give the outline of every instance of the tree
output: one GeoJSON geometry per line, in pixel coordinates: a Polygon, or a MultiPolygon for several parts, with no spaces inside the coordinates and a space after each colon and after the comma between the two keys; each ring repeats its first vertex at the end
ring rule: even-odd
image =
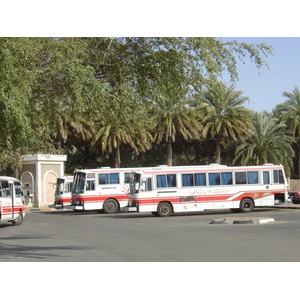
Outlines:
{"type": "MultiPolygon", "coordinates": [[[[149,104],[157,96],[153,94],[163,90],[167,87],[180,90],[180,98],[185,99],[191,96],[210,78],[216,78],[226,71],[230,74],[232,80],[237,80],[236,53],[241,57],[249,55],[257,67],[267,66],[263,58],[271,53],[271,47],[264,44],[250,45],[210,37],[184,38],[168,37],[142,38],[93,38],[89,37],[49,38],[0,38],[0,107],[2,131],[0,135],[0,155],[6,151],[15,157],[10,164],[12,170],[21,154],[39,152],[64,153],[71,148],[75,136],[80,136],[78,130],[83,122],[93,125],[95,112],[99,114],[96,119],[104,124],[109,124],[109,112],[100,108],[119,106],[123,94],[118,91],[126,89],[126,96],[133,106],[137,104],[136,98],[149,104]]],[[[131,144],[134,154],[146,149],[145,145],[134,149],[133,144],[139,144],[136,134],[131,144]]],[[[135,112],[123,98],[123,102],[131,114],[135,112]]],[[[86,134],[81,137],[85,143],[88,139],[86,134]]],[[[130,145],[128,137],[123,145],[130,145]]],[[[138,128],[143,128],[140,124],[135,123],[138,128]]],[[[142,111],[147,111],[143,106],[142,111]]]]}
{"type": "Polygon", "coordinates": [[[21,154],[31,150],[37,143],[34,138],[35,134],[32,128],[32,124],[30,100],[32,96],[32,91],[34,76],[34,70],[36,66],[36,55],[37,51],[33,42],[30,38],[0,38],[0,115],[1,113],[0,122],[1,129],[0,134],[0,168],[1,174],[11,175],[15,176],[15,170],[21,163],[21,154]]]}
{"type": "Polygon", "coordinates": [[[125,86],[112,93],[110,95],[102,108],[106,112],[98,116],[100,117],[95,120],[96,126],[96,133],[92,140],[92,147],[96,148],[107,154],[114,153],[114,167],[121,167],[121,150],[122,146],[127,145],[133,150],[135,155],[144,152],[150,148],[152,144],[152,137],[149,129],[150,124],[143,106],[136,98],[132,98],[132,95],[125,86]]]}
{"type": "Polygon", "coordinates": [[[251,130],[251,135],[244,144],[237,147],[236,152],[236,156],[233,163],[239,163],[242,165],[261,165],[266,163],[283,164],[288,175],[291,173],[293,163],[292,162],[294,152],[291,145],[295,140],[290,136],[285,124],[272,116],[272,115],[265,112],[255,113],[252,121],[254,126],[251,130]]]}
{"type": "Polygon", "coordinates": [[[284,92],[282,95],[288,99],[285,102],[276,106],[275,111],[276,116],[282,121],[286,124],[287,127],[291,132],[292,135],[298,143],[293,144],[296,146],[296,150],[298,154],[298,178],[300,178],[300,92],[297,86],[292,92],[284,92]]]}
{"type": "Polygon", "coordinates": [[[178,89],[168,89],[157,91],[152,102],[152,113],[154,124],[154,141],[159,144],[163,141],[167,144],[167,165],[172,167],[172,144],[175,142],[176,136],[180,135],[185,141],[199,138],[200,124],[197,120],[194,110],[188,106],[188,102],[184,97],[184,93],[178,89]]]}
{"type": "Polygon", "coordinates": [[[201,122],[203,126],[202,134],[205,139],[215,139],[215,155],[216,163],[221,163],[221,146],[226,147],[231,140],[237,142],[244,143],[249,135],[249,130],[252,126],[251,119],[251,111],[242,106],[243,103],[249,99],[242,96],[242,91],[234,91],[232,86],[228,87],[223,83],[214,81],[206,88],[200,96],[200,103],[198,103],[197,109],[200,113],[201,122]]]}

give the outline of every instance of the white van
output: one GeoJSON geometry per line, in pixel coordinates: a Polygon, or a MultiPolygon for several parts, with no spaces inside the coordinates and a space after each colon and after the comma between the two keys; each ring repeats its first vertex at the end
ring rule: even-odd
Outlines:
{"type": "Polygon", "coordinates": [[[21,182],[15,178],[11,177],[4,176],[0,176],[0,227],[2,222],[10,222],[14,225],[19,225],[22,223],[25,216],[25,208],[22,187],[21,182]]]}

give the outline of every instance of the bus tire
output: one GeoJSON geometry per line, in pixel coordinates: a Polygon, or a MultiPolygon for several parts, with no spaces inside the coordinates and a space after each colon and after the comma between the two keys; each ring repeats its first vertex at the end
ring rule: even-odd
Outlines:
{"type": "Polygon", "coordinates": [[[19,215],[16,219],[12,221],[12,223],[14,226],[18,226],[22,224],[23,220],[23,215],[21,211],[20,210],[19,215]]]}
{"type": "Polygon", "coordinates": [[[118,202],[114,199],[110,198],[108,199],[104,202],[103,207],[104,213],[111,214],[111,213],[115,213],[118,209],[118,202]]]}
{"type": "Polygon", "coordinates": [[[162,217],[166,217],[171,215],[172,213],[172,207],[170,203],[166,202],[162,202],[158,205],[157,212],[158,216],[162,217]]]}
{"type": "Polygon", "coordinates": [[[252,212],[254,208],[254,203],[252,199],[248,198],[244,198],[240,203],[240,211],[244,213],[252,212]]]}

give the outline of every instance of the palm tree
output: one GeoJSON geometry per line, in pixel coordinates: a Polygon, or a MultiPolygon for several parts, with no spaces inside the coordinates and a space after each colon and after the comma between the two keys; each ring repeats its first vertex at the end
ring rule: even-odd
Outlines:
{"type": "Polygon", "coordinates": [[[228,87],[223,82],[214,82],[209,84],[208,88],[203,91],[200,102],[197,108],[200,112],[199,118],[202,118],[203,129],[202,133],[204,138],[211,138],[215,140],[215,155],[216,163],[221,163],[221,146],[226,147],[229,141],[241,142],[243,143],[249,135],[249,130],[252,126],[251,119],[252,112],[241,105],[249,98],[247,98],[242,96],[242,91],[234,91],[232,86],[228,87]]]}
{"type": "Polygon", "coordinates": [[[294,154],[294,152],[291,145],[294,140],[289,134],[284,123],[273,117],[272,115],[265,112],[255,113],[253,120],[254,127],[251,130],[251,135],[245,144],[238,146],[236,150],[236,156],[233,163],[239,162],[242,165],[260,165],[266,163],[283,164],[288,174],[290,174],[292,167],[292,161],[294,154]]]}
{"type": "Polygon", "coordinates": [[[181,135],[184,140],[199,139],[200,124],[197,120],[196,115],[193,109],[189,107],[187,101],[181,98],[180,93],[176,94],[174,89],[170,90],[156,91],[152,105],[152,111],[154,126],[154,141],[158,144],[164,141],[167,146],[167,165],[172,167],[172,160],[173,152],[172,145],[175,141],[177,135],[181,135]]]}
{"type": "Polygon", "coordinates": [[[107,99],[102,113],[99,119],[96,120],[97,128],[91,144],[95,148],[102,149],[102,152],[108,155],[113,153],[115,162],[114,167],[121,167],[121,148],[123,145],[127,145],[133,150],[136,155],[147,150],[151,147],[153,139],[150,130],[150,124],[143,105],[135,99],[129,98],[133,96],[126,93],[126,89],[121,92],[121,87],[118,91],[111,94],[111,98],[107,99]]]}
{"type": "Polygon", "coordinates": [[[290,129],[293,136],[297,142],[296,147],[298,155],[298,178],[300,178],[300,92],[297,86],[291,93],[287,92],[283,92],[283,96],[289,98],[284,103],[276,106],[275,111],[276,115],[278,116],[279,120],[283,121],[287,126],[288,129],[290,129]]]}

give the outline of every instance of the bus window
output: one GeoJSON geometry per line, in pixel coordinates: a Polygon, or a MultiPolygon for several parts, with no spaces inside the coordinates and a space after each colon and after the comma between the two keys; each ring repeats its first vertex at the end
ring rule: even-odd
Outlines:
{"type": "Polygon", "coordinates": [[[95,180],[88,180],[86,184],[86,191],[88,191],[95,190],[95,180]]]}
{"type": "Polygon", "coordinates": [[[197,173],[199,174],[195,174],[195,186],[206,186],[206,174],[204,173],[197,173]]]}
{"type": "Polygon", "coordinates": [[[99,174],[98,177],[98,181],[100,185],[115,184],[119,184],[119,173],[108,173],[104,174],[99,174]]]}
{"type": "Polygon", "coordinates": [[[281,183],[281,184],[285,183],[283,171],[281,170],[278,171],[279,175],[279,183],[281,183]]]}
{"type": "Polygon", "coordinates": [[[8,197],[10,196],[10,192],[9,185],[8,181],[2,181],[0,182],[1,188],[1,197],[8,197]]]}
{"type": "Polygon", "coordinates": [[[231,185],[232,183],[232,173],[230,172],[222,172],[221,175],[221,184],[224,185],[231,185]]]}
{"type": "Polygon", "coordinates": [[[23,196],[23,192],[22,190],[21,183],[19,182],[15,182],[14,185],[16,197],[20,197],[23,196]]]}
{"type": "Polygon", "coordinates": [[[263,184],[270,184],[269,171],[263,171],[263,184]]]}
{"type": "Polygon", "coordinates": [[[125,183],[130,183],[131,173],[125,173],[124,175],[125,179],[125,183]]]}
{"type": "Polygon", "coordinates": [[[220,173],[209,173],[209,185],[220,185],[220,173]]]}
{"type": "Polygon", "coordinates": [[[174,174],[169,174],[167,175],[157,175],[156,178],[156,183],[158,188],[172,187],[176,187],[177,186],[176,181],[176,175],[174,174]]]}
{"type": "Polygon", "coordinates": [[[190,186],[194,186],[194,181],[193,174],[182,174],[182,186],[185,187],[190,186]]]}
{"type": "Polygon", "coordinates": [[[248,184],[257,184],[259,183],[258,178],[258,172],[256,171],[248,171],[247,174],[248,181],[247,179],[248,184]]]}
{"type": "Polygon", "coordinates": [[[238,184],[245,184],[247,183],[246,176],[246,172],[235,172],[235,183],[238,184]]]}
{"type": "Polygon", "coordinates": [[[280,184],[284,183],[284,178],[282,170],[274,170],[273,173],[273,179],[274,183],[279,184],[277,183],[282,183],[280,184]]]}

